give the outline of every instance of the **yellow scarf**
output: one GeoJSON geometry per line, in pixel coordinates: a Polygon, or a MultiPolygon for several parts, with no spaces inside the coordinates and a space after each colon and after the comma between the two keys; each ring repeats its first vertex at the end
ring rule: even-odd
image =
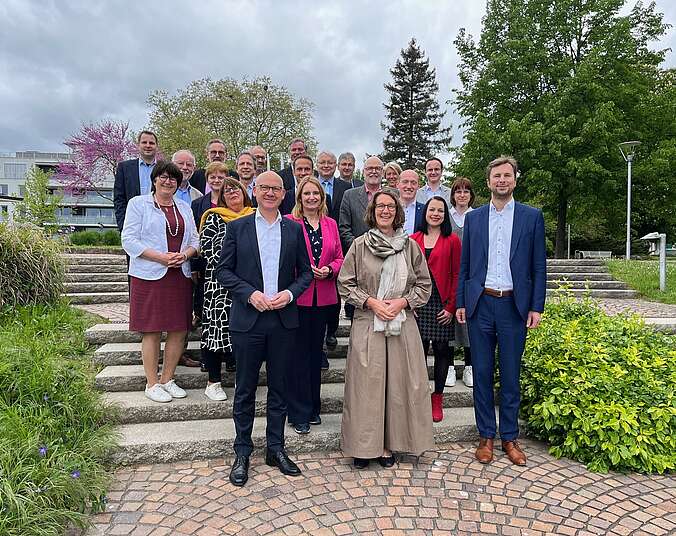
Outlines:
{"type": "Polygon", "coordinates": [[[225,223],[228,223],[234,220],[254,213],[255,209],[251,207],[245,207],[239,212],[235,212],[232,210],[225,207],[217,207],[206,210],[203,214],[200,221],[199,231],[201,232],[207,217],[212,213],[217,214],[222,218],[225,223]]]}

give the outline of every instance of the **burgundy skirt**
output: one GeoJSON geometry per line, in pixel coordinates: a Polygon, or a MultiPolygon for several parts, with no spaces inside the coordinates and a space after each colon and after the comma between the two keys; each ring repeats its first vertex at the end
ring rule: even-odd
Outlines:
{"type": "Polygon", "coordinates": [[[174,332],[187,331],[191,330],[192,314],[192,280],[184,275],[181,268],[169,268],[164,276],[158,280],[146,280],[130,276],[130,295],[129,330],[141,332],[174,332]]]}

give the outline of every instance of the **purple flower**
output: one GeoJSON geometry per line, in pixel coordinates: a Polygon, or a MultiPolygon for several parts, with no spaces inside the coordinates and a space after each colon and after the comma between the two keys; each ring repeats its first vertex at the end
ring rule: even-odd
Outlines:
{"type": "Polygon", "coordinates": [[[38,450],[41,457],[45,457],[47,453],[48,450],[46,446],[42,445],[41,445],[38,450]]]}
{"type": "Polygon", "coordinates": [[[71,472],[71,476],[73,479],[77,479],[79,478],[81,474],[79,470],[75,470],[71,472]]]}
{"type": "Polygon", "coordinates": [[[49,400],[49,396],[48,394],[44,394],[43,397],[43,399],[45,402],[49,400]]]}

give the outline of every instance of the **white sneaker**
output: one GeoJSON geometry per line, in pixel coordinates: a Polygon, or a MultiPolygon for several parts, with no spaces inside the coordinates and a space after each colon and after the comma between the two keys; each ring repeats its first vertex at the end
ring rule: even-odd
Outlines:
{"type": "Polygon", "coordinates": [[[151,387],[146,386],[145,391],[145,396],[155,402],[166,403],[172,401],[172,396],[166,391],[163,388],[158,382],[151,387]]]}
{"type": "Polygon", "coordinates": [[[455,369],[453,365],[450,366],[445,383],[446,388],[447,387],[454,387],[456,384],[456,373],[455,369]]]}
{"type": "Polygon", "coordinates": [[[206,397],[214,401],[223,401],[227,400],[227,395],[223,389],[220,383],[214,383],[212,384],[208,384],[206,388],[204,393],[206,397]]]}
{"type": "Polygon", "coordinates": [[[183,398],[187,397],[186,391],[181,388],[177,385],[173,379],[168,382],[163,384],[158,384],[173,398],[183,398]]]}
{"type": "Polygon", "coordinates": [[[468,387],[473,387],[473,375],[472,366],[465,366],[462,379],[464,384],[468,387]]]}

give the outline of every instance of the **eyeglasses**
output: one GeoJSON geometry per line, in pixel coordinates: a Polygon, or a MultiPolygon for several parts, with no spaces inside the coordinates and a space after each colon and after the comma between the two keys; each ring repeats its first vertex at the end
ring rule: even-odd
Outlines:
{"type": "Polygon", "coordinates": [[[225,155],[226,153],[225,151],[211,150],[210,149],[209,154],[216,155],[225,155]]]}
{"type": "Polygon", "coordinates": [[[238,188],[232,187],[228,187],[223,190],[225,194],[240,193],[241,193],[241,190],[238,188]]]}
{"type": "Polygon", "coordinates": [[[166,174],[161,175],[156,178],[158,179],[162,182],[166,183],[167,182],[172,182],[177,183],[178,179],[174,177],[170,176],[166,174]]]}
{"type": "Polygon", "coordinates": [[[379,203],[375,205],[376,210],[384,211],[386,210],[391,212],[396,211],[396,205],[392,204],[387,204],[379,203]]]}
{"type": "Polygon", "coordinates": [[[274,194],[278,194],[284,191],[284,188],[279,186],[261,185],[257,185],[256,187],[258,191],[259,191],[264,194],[270,192],[271,190],[274,194]]]}
{"type": "Polygon", "coordinates": [[[381,172],[383,169],[384,168],[379,166],[376,166],[372,167],[365,167],[364,170],[366,172],[374,172],[376,171],[381,172]]]}

